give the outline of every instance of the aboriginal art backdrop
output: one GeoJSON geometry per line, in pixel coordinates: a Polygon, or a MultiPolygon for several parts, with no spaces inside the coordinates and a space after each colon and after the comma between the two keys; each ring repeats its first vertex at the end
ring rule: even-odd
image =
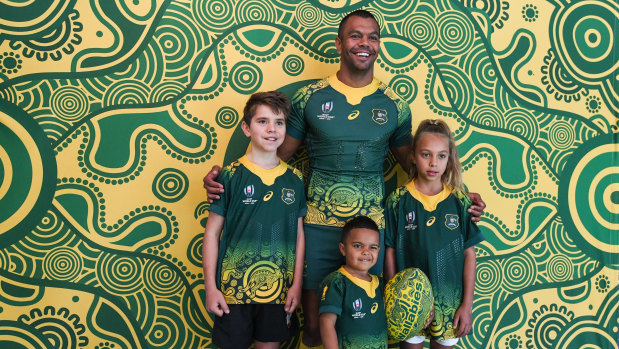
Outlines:
{"type": "MultiPolygon", "coordinates": [[[[479,246],[473,332],[458,344],[458,348],[617,348],[618,329],[619,217],[619,152],[617,143],[619,100],[617,37],[619,5],[613,0],[387,0],[377,1],[333,0],[295,1],[287,0],[0,0],[0,348],[211,348],[212,317],[205,311],[201,256],[203,228],[209,213],[201,178],[213,164],[227,164],[244,153],[248,142],[240,131],[241,110],[248,95],[256,91],[278,89],[290,94],[303,84],[335,72],[340,64],[334,45],[337,24],[346,12],[363,7],[376,15],[382,28],[381,52],[376,64],[376,75],[411,104],[414,129],[423,117],[447,120],[455,134],[469,190],[481,193],[488,206],[480,226],[487,240],[479,246]]],[[[390,190],[406,178],[390,156],[383,167],[390,190]]],[[[304,169],[306,156],[301,150],[292,161],[304,169]]],[[[296,347],[298,334],[284,347],[296,347]]]]}

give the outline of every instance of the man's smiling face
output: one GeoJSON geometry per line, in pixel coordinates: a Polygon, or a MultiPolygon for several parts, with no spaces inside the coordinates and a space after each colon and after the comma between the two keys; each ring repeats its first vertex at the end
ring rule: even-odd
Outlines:
{"type": "Polygon", "coordinates": [[[380,48],[380,30],[376,21],[371,18],[365,18],[357,16],[351,16],[344,24],[341,35],[336,38],[336,47],[341,57],[341,63],[348,71],[357,72],[372,70],[380,48]]]}

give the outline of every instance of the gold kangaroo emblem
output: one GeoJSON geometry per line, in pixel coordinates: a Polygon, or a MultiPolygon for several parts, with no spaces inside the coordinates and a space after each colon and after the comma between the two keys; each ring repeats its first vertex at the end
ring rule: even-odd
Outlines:
{"type": "Polygon", "coordinates": [[[273,196],[273,192],[272,191],[268,191],[270,192],[266,192],[268,193],[264,196],[263,201],[267,201],[271,199],[270,198],[273,196]]]}
{"type": "Polygon", "coordinates": [[[357,110],[355,110],[349,114],[348,119],[349,120],[353,120],[358,117],[358,116],[360,112],[357,110]]]}

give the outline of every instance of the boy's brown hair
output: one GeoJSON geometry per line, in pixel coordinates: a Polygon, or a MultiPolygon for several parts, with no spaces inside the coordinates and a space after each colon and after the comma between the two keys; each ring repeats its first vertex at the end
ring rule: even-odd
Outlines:
{"type": "Polygon", "coordinates": [[[268,106],[275,114],[283,114],[285,120],[286,120],[291,110],[291,104],[289,98],[283,93],[279,91],[268,91],[266,92],[258,92],[251,95],[246,104],[243,111],[243,121],[249,126],[258,106],[263,105],[268,106]]]}

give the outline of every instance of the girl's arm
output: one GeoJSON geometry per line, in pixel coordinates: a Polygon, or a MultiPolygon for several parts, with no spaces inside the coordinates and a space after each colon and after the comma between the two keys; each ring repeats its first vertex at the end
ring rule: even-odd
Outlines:
{"type": "Polygon", "coordinates": [[[462,302],[455,314],[453,327],[457,329],[456,337],[463,337],[469,333],[472,327],[472,314],[473,298],[476,275],[476,259],[474,246],[471,246],[464,251],[463,282],[463,293],[462,302]]]}
{"type": "Polygon", "coordinates": [[[338,341],[337,334],[335,329],[335,325],[337,318],[337,314],[328,312],[320,314],[319,320],[321,337],[324,349],[338,349],[338,341]]]}
{"type": "Polygon", "coordinates": [[[384,275],[384,279],[385,283],[389,281],[396,273],[396,272],[395,249],[391,247],[386,247],[385,253],[384,272],[383,270],[384,275]]]}
{"type": "Polygon", "coordinates": [[[296,308],[300,302],[302,289],[302,284],[304,264],[304,260],[305,242],[303,226],[303,218],[299,216],[298,220],[297,239],[296,243],[295,266],[292,284],[288,291],[285,307],[285,311],[288,313],[292,313],[296,308]]]}
{"type": "Polygon", "coordinates": [[[210,211],[205,230],[203,244],[203,263],[206,294],[206,307],[208,311],[220,317],[225,313],[228,314],[229,310],[228,306],[223,295],[216,285],[215,277],[217,264],[219,244],[219,237],[225,221],[225,217],[210,211]]]}

